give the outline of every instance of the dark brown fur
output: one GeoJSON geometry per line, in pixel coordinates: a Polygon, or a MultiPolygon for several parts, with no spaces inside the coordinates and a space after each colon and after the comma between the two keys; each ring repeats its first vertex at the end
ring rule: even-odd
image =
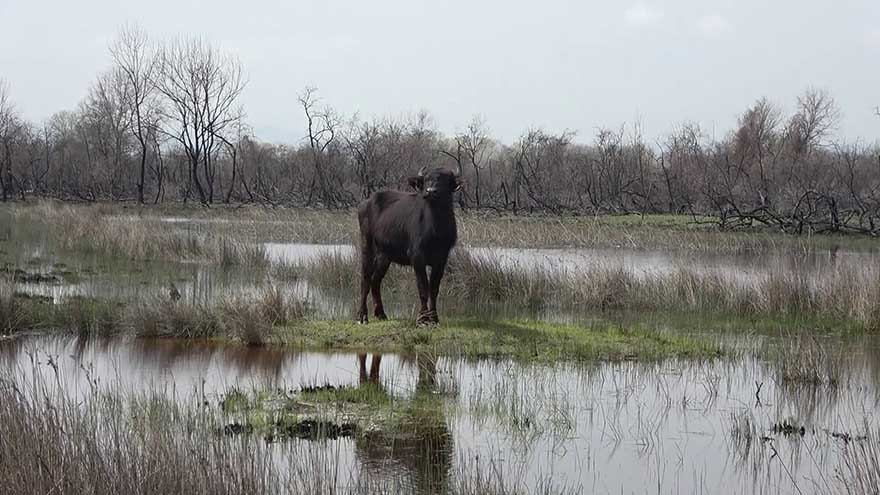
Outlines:
{"type": "Polygon", "coordinates": [[[391,263],[414,267],[421,305],[417,323],[421,324],[438,323],[437,297],[449,254],[457,239],[457,230],[453,206],[453,196],[459,185],[458,175],[445,169],[437,169],[425,174],[410,178],[409,183],[417,192],[380,191],[360,204],[358,211],[361,247],[361,288],[358,318],[361,323],[367,323],[367,294],[371,291],[374,304],[374,316],[378,319],[386,319],[381,297],[381,283],[391,263]],[[426,268],[431,267],[430,280],[426,268]]]}

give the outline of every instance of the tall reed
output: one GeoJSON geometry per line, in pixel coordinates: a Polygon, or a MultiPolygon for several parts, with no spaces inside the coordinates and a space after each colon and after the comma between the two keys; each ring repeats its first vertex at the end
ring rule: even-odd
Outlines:
{"type": "Polygon", "coordinates": [[[221,236],[199,229],[186,229],[154,217],[132,217],[106,215],[102,209],[43,202],[36,206],[23,209],[17,212],[45,225],[50,236],[58,240],[64,248],[81,252],[91,252],[133,260],[210,261],[226,266],[233,265],[264,267],[268,265],[268,257],[264,248],[258,244],[245,242],[228,236],[221,236]]]}
{"type": "Polygon", "coordinates": [[[843,492],[856,495],[866,495],[880,493],[880,442],[880,431],[876,430],[872,431],[867,422],[864,426],[868,434],[864,439],[853,441],[846,441],[842,450],[842,459],[837,476],[844,488],[843,492]]]}
{"type": "MultiPolygon", "coordinates": [[[[574,309],[589,312],[613,310],[683,311],[702,311],[751,316],[833,319],[854,323],[865,330],[880,330],[880,265],[872,262],[860,267],[844,264],[810,272],[797,266],[773,266],[765,272],[744,276],[740,273],[678,266],[666,271],[637,272],[623,267],[597,263],[571,268],[555,268],[508,261],[488,250],[474,255],[466,249],[456,248],[452,254],[441,291],[443,297],[465,302],[497,302],[529,309],[574,309]]],[[[317,286],[358,289],[358,255],[350,253],[334,253],[319,256],[294,270],[317,286]]],[[[412,271],[391,269],[383,287],[415,294],[416,288],[412,271]]]]}

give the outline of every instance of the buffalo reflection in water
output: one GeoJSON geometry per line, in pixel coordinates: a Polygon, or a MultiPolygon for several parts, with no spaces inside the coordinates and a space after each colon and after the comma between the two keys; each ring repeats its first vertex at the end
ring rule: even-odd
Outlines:
{"type": "MultiPolygon", "coordinates": [[[[371,478],[381,479],[404,474],[404,482],[418,493],[433,493],[444,492],[448,485],[449,473],[452,461],[453,441],[445,416],[442,397],[437,392],[437,356],[419,353],[414,359],[403,358],[404,363],[414,363],[418,370],[416,385],[405,411],[400,413],[404,419],[396,429],[384,431],[369,431],[355,440],[356,453],[365,471],[369,472],[371,478]]],[[[360,386],[375,386],[379,384],[379,373],[382,355],[373,354],[368,372],[366,365],[366,354],[358,354],[360,386]]]]}

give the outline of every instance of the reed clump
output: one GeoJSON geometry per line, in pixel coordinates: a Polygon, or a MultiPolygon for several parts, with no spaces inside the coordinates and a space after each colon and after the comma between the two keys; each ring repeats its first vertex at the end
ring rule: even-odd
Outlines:
{"type": "Polygon", "coordinates": [[[59,331],[98,335],[109,335],[118,332],[121,310],[121,305],[113,301],[84,297],[71,297],[57,303],[48,298],[17,293],[14,284],[10,281],[1,281],[0,286],[0,335],[8,335],[20,332],[49,329],[59,331]]]}
{"type": "Polygon", "coordinates": [[[123,317],[123,326],[126,330],[139,336],[154,337],[205,338],[221,334],[222,325],[219,313],[207,304],[171,300],[163,297],[154,296],[135,303],[128,306],[123,317]]]}
{"type": "Polygon", "coordinates": [[[308,313],[308,307],[306,303],[298,299],[286,296],[278,286],[268,286],[254,297],[245,297],[240,295],[227,298],[220,306],[221,321],[225,335],[235,338],[248,345],[263,345],[269,340],[276,325],[286,325],[293,321],[303,318],[308,313]]]}
{"type": "Polygon", "coordinates": [[[124,313],[122,327],[129,332],[140,336],[190,338],[207,338],[221,336],[237,339],[248,345],[262,345],[268,341],[276,325],[284,325],[307,316],[309,309],[305,302],[283,293],[277,286],[267,286],[252,293],[230,295],[217,304],[202,303],[156,296],[128,305],[124,313]]]}

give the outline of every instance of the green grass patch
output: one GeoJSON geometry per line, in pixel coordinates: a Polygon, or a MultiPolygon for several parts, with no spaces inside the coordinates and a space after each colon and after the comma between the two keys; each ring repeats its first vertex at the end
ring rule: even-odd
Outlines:
{"type": "Polygon", "coordinates": [[[358,386],[349,385],[337,387],[330,386],[307,389],[300,394],[301,401],[316,403],[339,404],[359,404],[368,406],[374,408],[380,408],[388,406],[393,402],[393,398],[384,388],[377,384],[373,383],[365,383],[358,386]]]}
{"type": "Polygon", "coordinates": [[[583,325],[566,325],[524,320],[498,321],[485,321],[477,319],[451,320],[436,327],[416,328],[410,322],[389,321],[360,325],[353,322],[330,320],[304,320],[276,330],[281,341],[308,350],[395,352],[430,352],[443,355],[471,358],[511,358],[523,361],[654,359],[677,357],[705,358],[719,355],[721,351],[717,345],[702,339],[653,330],[638,326],[624,327],[609,324],[583,325]]]}
{"type": "Polygon", "coordinates": [[[637,325],[688,334],[715,335],[777,335],[781,332],[790,333],[806,333],[826,335],[864,334],[867,330],[862,323],[849,319],[829,317],[818,315],[792,313],[759,315],[741,314],[730,311],[705,311],[691,310],[643,311],[622,310],[596,313],[593,320],[623,327],[637,325]]]}

